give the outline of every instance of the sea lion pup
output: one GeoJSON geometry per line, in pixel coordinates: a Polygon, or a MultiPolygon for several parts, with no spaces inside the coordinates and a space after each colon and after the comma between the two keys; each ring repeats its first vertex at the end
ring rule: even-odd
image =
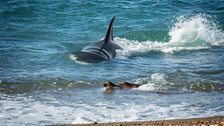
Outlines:
{"type": "Polygon", "coordinates": [[[128,89],[137,88],[141,85],[137,84],[131,83],[123,81],[124,82],[121,82],[119,86],[120,86],[120,88],[124,89],[128,89]]]}
{"type": "Polygon", "coordinates": [[[105,89],[106,92],[110,92],[114,91],[115,88],[120,88],[120,86],[113,83],[109,81],[108,81],[104,83],[103,84],[103,85],[105,89]]]}
{"type": "Polygon", "coordinates": [[[137,84],[135,84],[127,82],[124,81],[119,84],[121,85],[117,85],[109,81],[108,81],[103,84],[103,85],[105,89],[106,92],[111,92],[115,90],[116,88],[123,89],[128,89],[137,88],[141,85],[137,84]]]}

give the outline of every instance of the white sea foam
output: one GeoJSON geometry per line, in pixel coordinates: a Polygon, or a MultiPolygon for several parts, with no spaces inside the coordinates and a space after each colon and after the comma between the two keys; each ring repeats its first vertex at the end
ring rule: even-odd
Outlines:
{"type": "Polygon", "coordinates": [[[0,125],[41,125],[60,124],[69,123],[78,124],[82,123],[105,122],[130,121],[145,120],[153,120],[164,119],[179,118],[202,117],[209,116],[222,115],[224,110],[219,107],[216,107],[204,108],[201,105],[209,103],[213,101],[217,102],[218,99],[214,101],[214,99],[210,99],[202,94],[191,94],[187,96],[181,95],[162,96],[155,94],[145,94],[143,95],[132,93],[129,94],[116,92],[113,96],[102,95],[101,90],[95,91],[94,91],[89,94],[79,92],[80,95],[69,96],[79,100],[75,102],[69,101],[62,101],[54,96],[50,94],[39,94],[41,97],[34,95],[27,96],[23,95],[12,96],[5,94],[0,94],[1,99],[0,102],[1,106],[0,115],[0,125]],[[190,99],[186,98],[191,96],[194,100],[190,99]],[[117,101],[112,97],[116,97],[117,101]],[[96,95],[94,97],[93,93],[96,95]],[[37,99],[42,98],[39,100],[37,99]]]}
{"type": "Polygon", "coordinates": [[[149,83],[141,85],[141,86],[134,90],[147,91],[151,91],[152,92],[156,90],[156,85],[154,83],[150,83],[149,81],[149,83]]]}
{"type": "Polygon", "coordinates": [[[151,79],[153,82],[166,83],[165,76],[165,74],[159,73],[155,73],[151,75],[151,79]]]}
{"type": "Polygon", "coordinates": [[[172,27],[169,32],[169,36],[171,37],[169,42],[181,46],[185,47],[192,46],[206,46],[210,45],[214,46],[223,45],[224,39],[224,33],[220,30],[219,30],[217,25],[210,19],[205,16],[207,15],[199,14],[198,15],[190,17],[186,16],[182,16],[178,17],[176,22],[172,27]]]}
{"type": "Polygon", "coordinates": [[[209,48],[213,46],[223,46],[224,44],[224,32],[219,29],[217,24],[205,15],[201,14],[197,14],[199,15],[191,16],[181,16],[176,18],[176,20],[170,29],[168,34],[170,39],[167,41],[142,41],[142,42],[135,40],[129,40],[125,38],[121,38],[117,37],[115,38],[115,42],[125,49],[123,51],[118,51],[118,58],[123,57],[127,57],[134,54],[145,53],[152,51],[157,51],[165,53],[171,53],[178,52],[184,50],[196,50],[205,49],[209,48]]]}
{"type": "Polygon", "coordinates": [[[146,91],[150,91],[152,92],[166,89],[168,87],[164,86],[168,83],[167,82],[165,79],[165,74],[159,73],[155,73],[151,75],[152,76],[141,78],[136,80],[135,83],[141,84],[142,85],[135,90],[146,91]]]}

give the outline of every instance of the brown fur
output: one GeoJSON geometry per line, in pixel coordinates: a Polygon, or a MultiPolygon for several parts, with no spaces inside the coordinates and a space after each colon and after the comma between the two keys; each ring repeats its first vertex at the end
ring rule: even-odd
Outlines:
{"type": "Polygon", "coordinates": [[[123,81],[125,82],[121,82],[120,85],[120,87],[123,89],[128,89],[137,88],[141,85],[137,84],[135,84],[127,82],[123,81]]]}
{"type": "Polygon", "coordinates": [[[119,86],[109,81],[108,81],[104,83],[103,82],[104,89],[105,87],[106,92],[112,92],[116,87],[120,87],[119,86]]]}
{"type": "Polygon", "coordinates": [[[111,82],[107,81],[108,82],[103,83],[104,89],[105,87],[106,92],[111,92],[115,90],[117,88],[124,89],[128,89],[137,88],[141,85],[138,84],[135,84],[127,82],[125,82],[125,81],[120,83],[120,85],[117,85],[111,82]]]}

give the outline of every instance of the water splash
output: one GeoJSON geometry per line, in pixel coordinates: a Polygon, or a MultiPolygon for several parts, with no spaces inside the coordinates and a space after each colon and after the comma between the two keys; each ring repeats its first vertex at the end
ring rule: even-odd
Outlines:
{"type": "Polygon", "coordinates": [[[208,16],[203,14],[198,14],[198,15],[190,17],[186,16],[183,16],[177,17],[176,22],[171,28],[169,32],[170,39],[169,43],[173,43],[175,45],[186,47],[207,46],[211,45],[212,46],[216,46],[223,45],[224,39],[224,34],[218,27],[214,21],[212,21],[211,17],[208,16]]]}
{"type": "Polygon", "coordinates": [[[166,90],[168,88],[166,79],[165,78],[165,74],[161,73],[154,73],[149,77],[141,78],[136,80],[135,83],[142,84],[139,88],[135,89],[137,90],[144,91],[150,91],[154,92],[155,91],[166,90]]]}
{"type": "Polygon", "coordinates": [[[161,73],[154,73],[149,76],[137,79],[134,83],[141,84],[141,86],[134,90],[143,91],[154,92],[167,93],[171,92],[173,93],[177,93],[182,92],[180,93],[187,92],[210,92],[214,91],[223,92],[224,90],[224,86],[222,82],[216,81],[203,81],[201,80],[193,81],[182,83],[173,82],[173,76],[169,74],[161,73]]]}
{"type": "Polygon", "coordinates": [[[129,40],[125,38],[121,38],[117,37],[115,39],[116,43],[123,47],[125,49],[122,51],[118,51],[118,58],[122,58],[127,57],[134,54],[134,55],[139,54],[146,53],[152,51],[156,51],[166,53],[171,53],[178,52],[184,50],[194,50],[207,49],[212,47],[213,46],[223,46],[224,44],[224,33],[212,19],[212,18],[206,15],[202,14],[197,14],[199,15],[191,16],[183,16],[177,17],[171,28],[169,30],[168,34],[170,39],[167,41],[142,41],[142,42],[135,40],[129,40]]]}

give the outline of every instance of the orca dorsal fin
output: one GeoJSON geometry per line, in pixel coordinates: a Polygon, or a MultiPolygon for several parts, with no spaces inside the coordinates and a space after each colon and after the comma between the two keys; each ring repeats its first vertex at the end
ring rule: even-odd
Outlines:
{"type": "Polygon", "coordinates": [[[108,28],[107,33],[104,39],[104,42],[100,50],[99,49],[99,54],[105,46],[112,40],[113,40],[113,24],[115,17],[115,15],[111,20],[111,21],[108,28]]]}
{"type": "Polygon", "coordinates": [[[115,17],[115,15],[111,20],[111,21],[108,28],[107,33],[104,39],[105,40],[105,44],[112,40],[113,40],[113,24],[115,17]]]}

